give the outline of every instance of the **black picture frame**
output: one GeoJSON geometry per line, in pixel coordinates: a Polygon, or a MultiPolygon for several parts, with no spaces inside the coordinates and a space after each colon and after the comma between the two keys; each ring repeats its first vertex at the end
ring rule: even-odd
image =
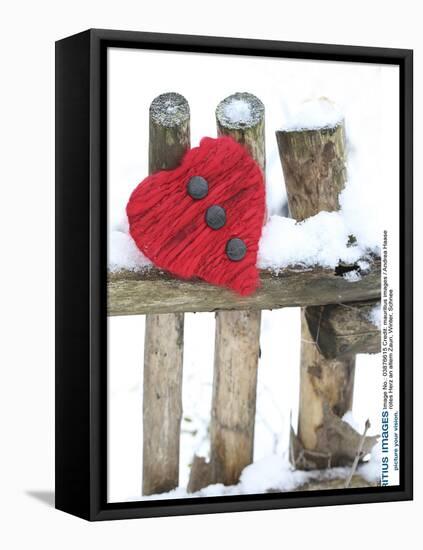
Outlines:
{"type": "Polygon", "coordinates": [[[56,434],[56,508],[91,521],[130,518],[332,505],[405,500],[412,499],[413,462],[412,369],[412,186],[413,144],[413,54],[412,50],[318,44],[91,29],[56,42],[56,434]],[[385,64],[398,65],[400,73],[400,176],[399,197],[400,219],[400,399],[401,469],[399,486],[257,495],[116,503],[106,503],[107,468],[106,335],[106,298],[107,108],[107,51],[109,47],[191,52],[385,64]]]}

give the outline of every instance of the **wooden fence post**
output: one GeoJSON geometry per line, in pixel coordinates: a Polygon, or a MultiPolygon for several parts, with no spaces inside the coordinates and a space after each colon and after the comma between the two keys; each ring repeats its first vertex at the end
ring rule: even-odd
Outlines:
{"type": "MultiPolygon", "coordinates": [[[[294,441],[291,433],[291,459],[298,468],[323,468],[351,463],[354,459],[360,436],[347,424],[339,419],[352,407],[355,367],[355,354],[329,359],[322,354],[318,344],[318,331],[322,330],[321,319],[325,317],[325,309],[333,306],[321,306],[313,336],[307,320],[307,308],[302,308],[301,335],[301,360],[298,438],[294,441]]],[[[341,121],[332,127],[309,130],[278,130],[276,135],[286,186],[291,216],[299,222],[322,211],[334,211],[339,209],[339,195],[345,186],[346,178],[346,162],[344,122],[341,121]]],[[[376,439],[367,437],[365,443],[366,450],[370,450],[376,439]]]]}
{"type": "MultiPolygon", "coordinates": [[[[143,398],[143,485],[142,490],[144,495],[166,492],[178,486],[179,480],[179,461],[180,431],[182,412],[183,331],[184,327],[184,313],[175,314],[147,314],[145,329],[143,398]]],[[[164,169],[173,169],[179,164],[183,155],[190,146],[190,113],[188,103],[184,97],[175,93],[165,93],[155,98],[150,107],[149,160],[149,174],[164,169]]]]}
{"type": "MultiPolygon", "coordinates": [[[[242,470],[253,461],[254,428],[256,404],[257,370],[259,354],[261,315],[259,309],[249,311],[217,311],[216,316],[216,327],[213,388],[210,434],[211,441],[210,462],[208,469],[203,459],[199,457],[194,458],[189,487],[190,492],[210,483],[237,484],[242,470]]],[[[249,93],[237,93],[226,98],[217,106],[216,115],[218,136],[230,136],[245,147],[264,172],[265,163],[264,106],[258,98],[249,93]]]]}
{"type": "Polygon", "coordinates": [[[374,308],[380,306],[380,302],[372,300],[352,303],[331,304],[325,307],[319,306],[308,306],[305,310],[305,318],[312,340],[315,341],[321,354],[327,359],[338,359],[361,353],[379,353],[381,349],[381,332],[371,319],[374,308]]]}

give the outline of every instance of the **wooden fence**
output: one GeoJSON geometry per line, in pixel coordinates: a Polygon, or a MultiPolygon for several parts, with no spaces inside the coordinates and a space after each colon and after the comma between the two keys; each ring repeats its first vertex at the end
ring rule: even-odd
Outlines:
{"type": "MultiPolygon", "coordinates": [[[[149,495],[168,491],[178,486],[180,429],[182,413],[182,385],[184,312],[215,311],[216,315],[214,374],[210,431],[211,443],[210,462],[194,456],[188,491],[194,491],[211,483],[236,484],[244,467],[253,461],[254,426],[261,310],[298,306],[302,308],[300,405],[297,435],[291,430],[290,458],[295,467],[305,469],[353,464],[359,448],[363,456],[372,448],[377,438],[361,436],[340,418],[351,408],[354,382],[355,358],[356,353],[374,353],[380,351],[380,331],[368,320],[370,310],[380,298],[380,258],[373,257],[368,270],[353,285],[342,276],[349,271],[360,271],[358,264],[340,266],[334,270],[293,266],[278,273],[262,270],[260,289],[250,297],[241,297],[230,291],[197,280],[182,281],[154,268],[139,272],[123,271],[108,274],[108,312],[109,316],[146,314],[143,397],[143,494],[149,495]]],[[[301,221],[323,210],[331,211],[339,209],[339,195],[346,182],[345,125],[341,122],[333,128],[299,131],[278,131],[276,137],[284,174],[291,217],[301,221]]],[[[157,97],[150,106],[149,172],[175,168],[190,145],[190,115],[188,102],[180,94],[168,93],[157,97]]],[[[231,136],[245,147],[265,173],[264,105],[254,95],[243,93],[228,97],[216,109],[217,134],[231,136]],[[227,120],[224,107],[235,98],[248,104],[251,115],[249,122],[227,120]]]]}

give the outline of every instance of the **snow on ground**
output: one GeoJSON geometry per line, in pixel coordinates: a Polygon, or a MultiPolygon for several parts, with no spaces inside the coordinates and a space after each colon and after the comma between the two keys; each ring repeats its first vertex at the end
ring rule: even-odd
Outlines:
{"type": "MultiPolygon", "coordinates": [[[[288,492],[296,490],[307,483],[315,480],[322,481],[337,479],[347,479],[350,472],[349,468],[340,467],[324,470],[302,471],[293,469],[286,457],[274,454],[266,457],[248,466],[244,469],[238,484],[229,486],[219,483],[210,485],[193,493],[188,493],[185,488],[179,487],[169,492],[141,497],[137,496],[129,497],[127,501],[150,500],[166,500],[171,499],[242,495],[261,494],[271,491],[288,492]]],[[[380,471],[380,464],[374,461],[370,461],[358,467],[357,474],[361,475],[367,482],[373,482],[379,479],[380,471]]]]}
{"type": "MultiPolygon", "coordinates": [[[[260,342],[261,356],[259,361],[254,449],[254,463],[245,469],[238,485],[229,488],[217,483],[192,496],[258,493],[271,489],[289,491],[310,480],[348,476],[349,469],[338,468],[323,472],[300,472],[292,470],[288,462],[288,453],[290,422],[296,428],[298,411],[300,341],[300,311],[297,307],[263,312],[260,342]]],[[[110,501],[140,500],[141,496],[142,476],[142,367],[144,332],[144,316],[109,318],[108,411],[108,492],[110,501]]],[[[215,317],[213,313],[187,313],[185,317],[183,388],[183,413],[180,456],[180,488],[165,495],[156,495],[148,498],[185,498],[190,468],[194,454],[208,457],[210,449],[209,429],[212,389],[215,317]]],[[[353,412],[343,418],[362,433],[366,419],[370,418],[372,424],[369,434],[380,433],[380,405],[374,396],[379,395],[380,355],[358,355],[357,362],[353,412]]],[[[359,467],[359,473],[369,481],[377,480],[380,472],[380,458],[376,449],[369,463],[359,467]]]]}

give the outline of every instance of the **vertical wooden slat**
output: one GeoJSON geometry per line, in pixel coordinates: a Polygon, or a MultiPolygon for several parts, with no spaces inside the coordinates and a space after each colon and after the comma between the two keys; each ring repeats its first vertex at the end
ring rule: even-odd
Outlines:
{"type": "Polygon", "coordinates": [[[146,316],[144,359],[143,412],[143,494],[147,495],[166,492],[178,486],[179,478],[179,458],[180,430],[182,411],[183,332],[184,318],[183,314],[151,314],[146,316]]]}
{"type": "MultiPolygon", "coordinates": [[[[144,495],[166,492],[178,486],[179,480],[179,454],[182,407],[183,332],[184,328],[184,313],[176,314],[146,314],[144,357],[143,408],[143,483],[142,490],[144,495]]],[[[149,174],[162,169],[173,169],[179,164],[183,155],[190,146],[190,113],[188,103],[184,97],[175,93],[166,93],[155,98],[150,107],[149,140],[149,174]]]]}
{"type": "Polygon", "coordinates": [[[261,311],[221,311],[216,313],[216,327],[211,429],[211,452],[210,456],[211,472],[210,483],[236,484],[243,469],[253,461],[254,428],[256,404],[257,369],[258,365],[261,318],[261,311]]]}
{"type": "MultiPolygon", "coordinates": [[[[332,127],[310,130],[286,131],[280,130],[276,132],[277,141],[286,185],[290,214],[296,220],[301,221],[322,211],[334,211],[339,209],[339,195],[345,186],[346,176],[345,132],[343,120],[332,127]]],[[[324,423],[331,421],[331,414],[341,417],[352,408],[355,366],[355,356],[338,359],[326,359],[320,352],[316,339],[311,336],[305,317],[306,308],[302,310],[301,333],[301,358],[298,438],[303,448],[317,454],[315,464],[336,466],[338,458],[336,452],[342,456],[342,447],[335,452],[324,423]],[[323,456],[323,463],[319,460],[323,456]]]]}
{"type": "Polygon", "coordinates": [[[307,322],[304,317],[306,308],[302,308],[301,321],[301,348],[300,393],[298,431],[298,435],[303,445],[306,449],[319,451],[318,429],[323,426],[324,402],[328,404],[332,412],[340,417],[352,408],[355,370],[355,355],[338,359],[326,359],[321,353],[310,333],[307,322]]]}
{"type": "MultiPolygon", "coordinates": [[[[237,483],[243,469],[253,461],[254,427],[256,404],[257,368],[258,364],[261,317],[261,311],[218,311],[216,315],[216,330],[211,424],[210,483],[220,482],[229,485],[237,483]]],[[[228,97],[219,104],[216,110],[216,115],[218,135],[229,135],[245,147],[264,172],[265,166],[264,105],[257,97],[246,93],[239,93],[228,97]]]]}

